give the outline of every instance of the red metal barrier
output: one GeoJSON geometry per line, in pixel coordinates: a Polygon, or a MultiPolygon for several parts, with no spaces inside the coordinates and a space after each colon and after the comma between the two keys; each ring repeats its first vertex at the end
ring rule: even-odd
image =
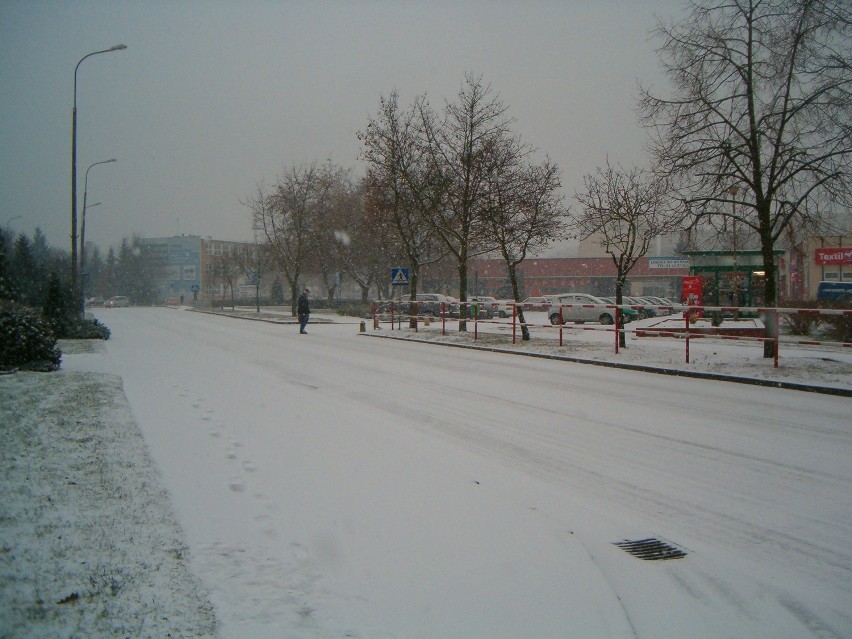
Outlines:
{"type": "MultiPolygon", "coordinates": [[[[563,308],[574,307],[615,309],[616,320],[613,327],[589,327],[576,325],[570,326],[574,330],[612,331],[614,335],[614,353],[619,354],[620,336],[630,331],[624,325],[621,306],[639,310],[652,308],[661,311],[673,311],[681,313],[684,321],[684,330],[665,330],[642,327],[633,330],[637,336],[650,337],[685,338],[685,361],[690,364],[690,344],[693,339],[712,339],[760,342],[774,342],[774,366],[778,367],[781,342],[779,336],[781,315],[834,316],[852,317],[852,310],[842,309],[809,309],[761,307],[683,306],[607,305],[563,304],[559,309],[558,344],[564,347],[564,321],[563,308]],[[714,313],[730,314],[736,317],[746,314],[771,317],[772,334],[757,336],[714,334],[699,333],[692,325],[692,320],[700,314],[705,316],[714,313]]],[[[513,344],[517,343],[517,327],[553,329],[553,324],[535,324],[525,321],[522,325],[518,321],[518,303],[512,305],[511,327],[513,344]]],[[[823,346],[830,345],[852,347],[852,342],[828,342],[813,340],[799,340],[783,342],[789,344],[823,346]]],[[[479,339],[479,323],[507,325],[497,320],[480,320],[477,313],[474,318],[474,341],[479,339]]],[[[447,310],[443,302],[441,306],[442,336],[447,334],[447,310]]],[[[378,328],[380,317],[376,312],[377,306],[373,304],[374,328],[378,328]]],[[[403,315],[394,315],[394,306],[391,302],[391,323],[395,318],[410,317],[403,315]]]]}

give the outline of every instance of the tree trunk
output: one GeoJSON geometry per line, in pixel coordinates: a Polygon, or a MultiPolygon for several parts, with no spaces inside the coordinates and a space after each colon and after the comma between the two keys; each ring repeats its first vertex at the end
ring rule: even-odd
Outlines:
{"type": "Polygon", "coordinates": [[[530,341],[531,337],[523,315],[523,308],[517,304],[520,300],[520,291],[516,273],[516,264],[508,264],[508,274],[513,294],[513,298],[516,304],[515,311],[521,324],[522,341],[530,341]]]}
{"type": "Polygon", "coordinates": [[[291,284],[291,313],[293,317],[297,317],[297,302],[299,294],[297,280],[294,280],[291,284]]]}
{"type": "MultiPolygon", "coordinates": [[[[410,265],[410,281],[409,296],[412,301],[416,298],[416,294],[418,282],[418,270],[412,265],[410,265]]],[[[418,325],[417,312],[411,313],[409,327],[416,330],[418,325]]],[[[412,308],[416,309],[416,302],[412,308]]]]}
{"type": "Polygon", "coordinates": [[[459,265],[458,269],[459,275],[459,296],[460,306],[459,331],[464,333],[467,329],[467,325],[466,320],[468,312],[468,307],[466,302],[467,298],[467,294],[466,290],[467,286],[467,266],[466,255],[464,258],[459,260],[459,265]]]}
{"type": "MultiPolygon", "coordinates": [[[[764,307],[777,307],[777,267],[773,250],[773,244],[771,239],[767,242],[761,237],[764,270],[765,272],[765,292],[764,307]]],[[[777,317],[775,313],[767,313],[764,320],[765,326],[764,338],[768,338],[764,342],[764,358],[772,358],[775,356],[775,343],[769,338],[773,338],[775,334],[775,324],[777,317]]]]}
{"type": "MultiPolygon", "coordinates": [[[[615,319],[614,328],[618,331],[619,346],[626,349],[626,336],[623,330],[624,324],[623,315],[617,308],[614,313],[615,319]]],[[[615,299],[617,307],[623,303],[623,292],[625,276],[619,271],[616,282],[616,295],[615,299]]]]}

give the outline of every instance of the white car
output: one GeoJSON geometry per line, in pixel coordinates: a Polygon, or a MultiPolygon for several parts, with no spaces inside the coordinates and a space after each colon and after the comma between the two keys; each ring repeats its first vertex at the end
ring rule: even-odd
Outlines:
{"type": "MultiPolygon", "coordinates": [[[[548,311],[548,316],[552,325],[560,325],[560,317],[562,322],[574,322],[580,324],[587,322],[599,322],[606,325],[612,325],[615,321],[615,308],[603,308],[608,304],[603,299],[584,293],[567,293],[555,297],[548,311]]],[[[622,305],[620,308],[624,324],[637,318],[638,312],[622,305]]]]}

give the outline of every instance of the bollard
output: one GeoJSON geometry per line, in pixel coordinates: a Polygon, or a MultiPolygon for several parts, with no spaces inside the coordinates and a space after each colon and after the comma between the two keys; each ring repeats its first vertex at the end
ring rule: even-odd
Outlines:
{"type": "Polygon", "coordinates": [[[361,333],[365,333],[366,331],[366,326],[365,321],[362,320],[360,323],[360,331],[361,333]]]}

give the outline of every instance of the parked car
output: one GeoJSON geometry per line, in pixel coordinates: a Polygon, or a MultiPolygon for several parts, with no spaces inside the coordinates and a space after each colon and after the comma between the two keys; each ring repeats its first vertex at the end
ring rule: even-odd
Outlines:
{"type": "MultiPolygon", "coordinates": [[[[460,316],[461,303],[459,299],[451,296],[445,296],[448,303],[448,316],[454,318],[459,318],[460,316]]],[[[473,304],[469,298],[465,303],[467,306],[467,317],[473,319],[473,304]]],[[[486,319],[486,312],[482,307],[477,307],[479,310],[479,319],[486,319]]]]}
{"type": "Polygon", "coordinates": [[[539,296],[529,297],[523,300],[521,303],[523,310],[528,311],[546,311],[549,309],[552,302],[556,296],[552,295],[545,296],[539,296]]]}
{"type": "Polygon", "coordinates": [[[128,297],[124,296],[114,296],[104,301],[104,307],[111,308],[126,307],[130,307],[130,302],[128,297]]]}
{"type": "Polygon", "coordinates": [[[408,316],[411,310],[411,302],[408,300],[382,300],[376,307],[375,314],[379,316],[408,316]]]}
{"type": "MultiPolygon", "coordinates": [[[[654,310],[645,308],[641,309],[631,309],[630,306],[645,306],[650,305],[650,302],[641,301],[640,298],[626,296],[622,296],[622,300],[623,306],[621,306],[622,310],[626,309],[635,311],[636,315],[634,319],[644,319],[651,316],[654,310]]],[[[609,304],[616,305],[615,297],[601,297],[600,299],[609,304]]]]}
{"type": "Polygon", "coordinates": [[[821,302],[845,302],[852,301],[852,282],[844,281],[845,282],[835,281],[822,281],[818,283],[817,296],[817,300],[821,302]]]}
{"type": "Polygon", "coordinates": [[[512,299],[507,300],[498,300],[497,311],[498,316],[501,318],[513,317],[514,313],[514,309],[517,303],[512,299]]]}
{"type": "Polygon", "coordinates": [[[85,300],[85,306],[92,307],[103,307],[105,301],[103,297],[99,297],[91,297],[85,300]]]}
{"type": "Polygon", "coordinates": [[[418,293],[415,298],[417,305],[417,311],[419,315],[427,315],[435,317],[439,317],[442,313],[442,309],[446,312],[448,316],[458,318],[460,313],[458,302],[449,297],[442,294],[434,293],[418,293]]]}
{"type": "Polygon", "coordinates": [[[468,304],[478,305],[480,317],[491,319],[498,314],[498,301],[495,297],[473,295],[468,298],[468,304]]]}
{"type": "Polygon", "coordinates": [[[641,297],[631,296],[623,296],[623,301],[633,306],[643,306],[644,308],[640,310],[636,309],[639,315],[639,319],[644,319],[650,317],[656,317],[657,313],[654,303],[641,297]]]}
{"type": "MultiPolygon", "coordinates": [[[[643,299],[647,300],[652,303],[656,306],[670,307],[675,305],[670,301],[665,299],[657,296],[642,296],[642,300],[643,299]]],[[[669,315],[674,311],[658,308],[656,309],[657,315],[669,315]]]]}
{"type": "MultiPolygon", "coordinates": [[[[600,298],[585,293],[569,293],[556,296],[548,310],[548,314],[551,324],[560,325],[560,308],[562,322],[572,322],[580,324],[587,322],[599,322],[606,325],[614,324],[615,318],[615,308],[601,308],[608,303],[600,298]],[[573,306],[562,306],[568,304],[573,306]]],[[[638,318],[638,312],[627,307],[619,307],[625,324],[638,318]]]]}

